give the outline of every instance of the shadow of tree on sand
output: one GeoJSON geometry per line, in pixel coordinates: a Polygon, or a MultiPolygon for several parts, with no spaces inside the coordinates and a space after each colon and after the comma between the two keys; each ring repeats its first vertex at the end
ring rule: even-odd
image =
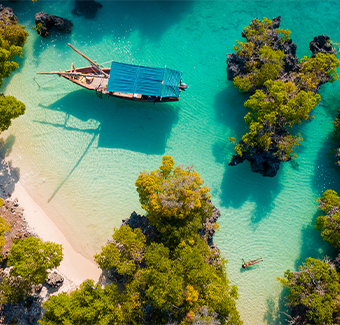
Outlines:
{"type": "Polygon", "coordinates": [[[11,161],[7,162],[4,158],[8,156],[12,149],[13,145],[15,141],[15,136],[11,135],[5,140],[0,138],[0,197],[5,199],[11,196],[15,189],[15,185],[18,181],[20,176],[20,168],[14,168],[11,161]]]}

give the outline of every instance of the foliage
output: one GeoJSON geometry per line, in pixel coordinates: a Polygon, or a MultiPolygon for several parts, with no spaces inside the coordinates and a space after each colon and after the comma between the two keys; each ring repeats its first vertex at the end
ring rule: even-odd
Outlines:
{"type": "MultiPolygon", "coordinates": [[[[0,252],[1,252],[3,247],[5,243],[4,233],[10,230],[11,226],[10,225],[6,223],[5,219],[2,217],[0,217],[0,252]]],[[[2,261],[2,254],[0,254],[0,261],[2,261]]]]}
{"type": "Polygon", "coordinates": [[[7,265],[12,267],[9,276],[4,276],[0,285],[0,301],[4,303],[11,302],[17,302],[21,300],[26,296],[30,295],[34,286],[44,282],[48,275],[47,270],[59,266],[63,256],[61,245],[50,242],[43,243],[39,238],[28,237],[24,240],[18,240],[12,245],[9,256],[8,255],[7,265]]]}
{"type": "Polygon", "coordinates": [[[23,47],[27,39],[28,35],[27,31],[25,30],[25,26],[18,25],[16,21],[9,20],[8,18],[4,18],[4,20],[0,20],[0,88],[4,78],[9,77],[12,71],[15,71],[19,66],[17,62],[13,60],[15,56],[21,56],[23,47]]]}
{"type": "MultiPolygon", "coordinates": [[[[15,56],[21,56],[23,47],[28,35],[23,26],[18,25],[15,21],[12,21],[7,18],[0,20],[0,88],[4,78],[9,77],[12,71],[15,71],[19,66],[17,62],[13,60],[15,56]]],[[[14,96],[0,96],[0,132],[8,129],[11,124],[11,120],[25,113],[25,104],[19,101],[14,96]]]]}
{"type": "Polygon", "coordinates": [[[49,301],[45,302],[43,306],[46,310],[43,319],[37,322],[43,325],[66,324],[81,325],[85,324],[102,325],[108,324],[112,325],[129,324],[135,324],[126,311],[130,309],[129,304],[133,305],[133,301],[127,299],[126,295],[121,295],[114,284],[106,285],[103,290],[100,285],[94,285],[93,280],[87,280],[80,285],[80,289],[77,289],[70,294],[62,293],[57,296],[52,296],[49,301]]]}
{"type": "Polygon", "coordinates": [[[140,174],[136,182],[137,191],[139,195],[141,205],[148,213],[147,217],[151,225],[156,226],[157,230],[161,233],[168,244],[171,242],[176,246],[181,239],[190,237],[192,234],[197,232],[202,227],[203,221],[211,212],[211,205],[206,202],[210,197],[208,186],[203,186],[203,181],[198,173],[188,166],[185,170],[182,166],[174,167],[174,160],[169,156],[164,156],[162,164],[159,169],[150,173],[144,172],[140,174]]]}
{"type": "Polygon", "coordinates": [[[161,243],[152,243],[147,249],[145,256],[145,263],[146,267],[138,272],[138,276],[132,282],[134,286],[140,287],[145,296],[145,303],[154,307],[152,322],[157,323],[166,323],[169,319],[169,311],[171,311],[171,318],[174,319],[182,318],[186,315],[193,315],[198,311],[201,306],[207,306],[212,313],[217,313],[219,320],[229,318],[231,324],[240,324],[239,316],[236,309],[235,300],[237,297],[237,291],[236,287],[230,285],[225,275],[225,271],[224,262],[219,258],[220,262],[218,263],[203,240],[198,238],[187,241],[184,241],[173,250],[170,250],[161,243]],[[208,263],[211,258],[216,263],[208,263]]]}
{"type": "Polygon", "coordinates": [[[29,280],[19,277],[8,275],[10,276],[4,276],[1,281],[0,288],[0,302],[5,304],[10,302],[14,303],[22,301],[23,299],[31,294],[34,286],[29,280]]]}
{"type": "MultiPolygon", "coordinates": [[[[291,46],[290,30],[274,29],[272,20],[265,18],[261,21],[255,18],[242,32],[242,36],[246,38],[247,42],[238,42],[234,49],[239,60],[246,64],[240,67],[240,72],[232,78],[236,88],[243,92],[249,92],[254,94],[244,104],[252,110],[245,117],[245,122],[249,127],[249,131],[243,135],[242,140],[235,147],[236,154],[242,157],[246,151],[251,155],[258,151],[271,152],[272,156],[277,157],[279,161],[287,161],[295,157],[292,149],[302,141],[301,135],[292,135],[289,130],[294,125],[311,118],[310,112],[322,98],[316,94],[321,84],[328,82],[333,82],[338,79],[337,69],[340,65],[339,61],[334,54],[324,53],[318,53],[309,58],[304,57],[299,64],[295,54],[288,52],[290,56],[286,58],[285,50],[291,46]],[[289,64],[285,65],[285,59],[289,64]],[[290,67],[294,65],[294,70],[290,67]]],[[[291,52],[296,52],[293,46],[291,52]]]]}
{"type": "Polygon", "coordinates": [[[283,285],[289,289],[289,305],[295,307],[301,307],[306,310],[307,324],[339,324],[340,320],[340,303],[339,299],[340,291],[340,276],[336,271],[334,265],[327,261],[322,261],[311,258],[307,258],[306,263],[299,267],[299,272],[292,272],[289,270],[286,271],[283,279],[279,279],[283,285]]]}
{"type": "Polygon", "coordinates": [[[123,292],[119,294],[114,285],[101,289],[98,285],[91,289],[95,285],[83,283],[80,289],[68,295],[64,294],[54,297],[44,305],[47,311],[40,323],[45,325],[52,324],[166,324],[172,323],[185,325],[207,320],[211,324],[243,324],[236,309],[237,287],[231,285],[226,277],[225,262],[217,250],[211,249],[204,239],[200,238],[199,232],[207,218],[212,217],[212,207],[209,201],[209,188],[204,186],[199,174],[190,168],[184,170],[182,166],[174,167],[174,160],[169,156],[164,156],[162,166],[155,171],[141,173],[136,182],[137,189],[143,208],[148,211],[147,218],[163,233],[157,241],[145,237],[139,228],[132,230],[127,224],[115,230],[110,243],[102,247],[101,253],[95,256],[97,263],[104,268],[122,275],[128,274],[123,292]]]}
{"type": "Polygon", "coordinates": [[[321,233],[322,238],[326,241],[331,245],[337,248],[340,248],[340,198],[336,192],[332,190],[326,190],[323,194],[318,200],[320,208],[325,214],[318,217],[316,221],[316,227],[321,233]]]}
{"type": "Polygon", "coordinates": [[[146,244],[145,236],[139,228],[132,230],[129,226],[125,225],[117,229],[115,227],[112,237],[113,238],[112,242],[102,247],[102,252],[95,255],[95,259],[100,267],[107,270],[112,268],[116,268],[117,272],[122,275],[127,274],[131,274],[135,271],[136,267],[141,261],[143,257],[146,244]]]}
{"type": "Polygon", "coordinates": [[[340,62],[335,55],[331,54],[319,53],[317,55],[308,59],[304,58],[305,61],[302,63],[302,67],[298,75],[298,79],[297,83],[301,89],[306,90],[315,91],[319,85],[321,81],[328,81],[331,83],[338,79],[337,69],[340,65],[340,62]]]}
{"type": "Polygon", "coordinates": [[[48,275],[47,270],[59,266],[63,257],[62,246],[58,244],[50,242],[42,242],[40,238],[35,238],[30,236],[23,240],[17,241],[11,248],[7,263],[8,266],[13,266],[11,273],[12,276],[19,276],[25,279],[29,279],[34,284],[43,283],[48,275]]]}
{"type": "Polygon", "coordinates": [[[1,96],[0,94],[0,132],[2,132],[6,130],[10,127],[11,124],[11,120],[16,118],[24,114],[26,108],[25,104],[20,101],[19,101],[14,97],[10,95],[6,96],[1,96]]]}
{"type": "Polygon", "coordinates": [[[279,50],[274,50],[268,47],[263,47],[258,50],[259,52],[259,56],[258,60],[251,64],[247,67],[250,73],[245,76],[236,76],[234,79],[234,84],[236,88],[243,92],[247,92],[255,88],[257,89],[262,87],[267,80],[275,80],[278,76],[278,75],[284,64],[283,59],[285,55],[283,51],[279,50]]]}
{"type": "MultiPolygon", "coordinates": [[[[16,46],[22,48],[24,45],[26,41],[28,36],[28,32],[25,30],[25,26],[23,26],[19,24],[18,25],[16,21],[11,20],[4,16],[4,20],[0,20],[0,36],[3,40],[3,47],[9,51],[12,46],[16,46]]],[[[16,54],[21,56],[21,51],[20,54],[16,54]]]]}
{"type": "Polygon", "coordinates": [[[265,90],[258,90],[245,102],[245,106],[251,109],[245,117],[245,121],[249,126],[249,132],[242,137],[242,144],[237,146],[235,149],[240,156],[246,151],[254,147],[268,151],[271,146],[275,144],[276,150],[276,154],[280,160],[285,161],[290,159],[294,146],[298,144],[301,140],[300,135],[293,136],[286,131],[286,127],[291,127],[295,124],[300,123],[311,116],[309,114],[321,99],[318,94],[314,95],[312,92],[298,91],[297,86],[291,82],[286,82],[269,80],[264,83],[265,90]]]}

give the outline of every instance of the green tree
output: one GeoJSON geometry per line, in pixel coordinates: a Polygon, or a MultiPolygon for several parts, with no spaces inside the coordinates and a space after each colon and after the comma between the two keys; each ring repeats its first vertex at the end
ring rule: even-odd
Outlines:
{"type": "MultiPolygon", "coordinates": [[[[3,247],[5,243],[4,233],[10,230],[11,226],[5,222],[7,221],[2,217],[0,217],[0,252],[2,252],[3,247]]],[[[1,255],[0,253],[0,261],[2,261],[3,257],[2,253],[1,255]]]]}
{"type": "Polygon", "coordinates": [[[302,60],[302,67],[298,76],[297,83],[301,89],[313,91],[317,90],[321,82],[323,83],[328,82],[332,83],[339,78],[338,77],[337,69],[340,65],[340,62],[334,54],[322,53],[317,53],[316,55],[308,59],[305,56],[302,60]]]}
{"type": "Polygon", "coordinates": [[[26,108],[25,104],[20,101],[18,101],[15,97],[8,95],[10,96],[1,96],[0,94],[0,132],[2,132],[6,130],[10,127],[12,119],[14,119],[24,114],[26,108]]]}
{"type": "MultiPolygon", "coordinates": [[[[257,166],[255,170],[260,172],[267,169],[267,161],[274,161],[271,173],[277,171],[280,161],[288,161],[296,156],[293,151],[295,146],[302,141],[302,136],[290,134],[292,126],[311,118],[310,112],[322,98],[316,94],[321,85],[327,82],[333,82],[338,79],[337,69],[340,65],[340,61],[336,57],[334,49],[327,53],[320,53],[314,54],[309,58],[305,57],[300,62],[295,54],[295,48],[289,39],[290,30],[274,29],[277,24],[265,17],[262,21],[255,19],[242,31],[242,36],[246,38],[247,42],[238,42],[234,48],[236,52],[228,58],[228,63],[239,64],[239,69],[230,74],[228,73],[228,79],[232,76],[235,87],[244,92],[254,93],[244,104],[252,110],[244,118],[249,127],[249,131],[243,135],[242,139],[235,147],[235,154],[228,165],[235,165],[247,159],[253,162],[253,155],[259,155],[263,160],[262,169],[257,166]]],[[[328,40],[328,49],[332,49],[332,41],[328,40]]],[[[338,149],[336,155],[340,158],[340,150],[338,149]]]]}
{"type": "Polygon", "coordinates": [[[275,154],[282,161],[286,161],[290,159],[294,148],[301,140],[300,135],[290,135],[286,128],[290,128],[295,124],[300,123],[310,117],[311,110],[317,105],[320,100],[320,96],[309,91],[299,91],[296,85],[291,82],[286,82],[269,80],[264,83],[265,90],[258,90],[245,102],[245,106],[251,109],[245,117],[245,121],[249,126],[249,132],[242,137],[242,143],[236,146],[235,151],[241,156],[245,152],[256,148],[267,151],[271,148],[275,150],[275,154]]]}
{"type": "Polygon", "coordinates": [[[316,324],[320,325],[335,324],[339,324],[340,320],[340,302],[339,298],[340,294],[340,276],[336,271],[334,265],[328,261],[322,261],[311,258],[307,258],[306,263],[299,267],[299,272],[286,271],[282,279],[279,278],[280,282],[289,289],[289,305],[294,308],[302,307],[306,311],[305,315],[307,319],[305,323],[300,319],[300,324],[316,324]]]}
{"type": "Polygon", "coordinates": [[[19,240],[12,245],[9,256],[8,255],[7,265],[13,267],[10,272],[10,275],[4,277],[0,285],[0,294],[2,302],[15,302],[20,300],[25,296],[29,295],[33,286],[44,282],[48,275],[47,270],[58,267],[63,257],[62,246],[51,242],[43,242],[38,238],[28,237],[24,240],[19,240]]]}
{"type": "Polygon", "coordinates": [[[50,242],[42,242],[41,239],[30,236],[23,240],[17,241],[11,248],[7,263],[8,266],[12,266],[11,275],[16,276],[21,276],[22,278],[29,279],[34,284],[43,283],[48,275],[47,270],[58,267],[63,257],[62,246],[58,244],[50,242]]]}
{"type": "MultiPolygon", "coordinates": [[[[7,17],[0,21],[0,88],[3,82],[3,79],[9,77],[11,73],[17,69],[20,65],[13,59],[17,56],[22,56],[22,49],[27,39],[28,34],[25,30],[25,26],[21,26],[15,21],[9,20],[7,17]]],[[[11,124],[11,120],[25,113],[25,104],[19,101],[14,96],[0,96],[0,132],[8,129],[11,124]]]]}
{"type": "MultiPolygon", "coordinates": [[[[26,42],[28,36],[28,32],[25,30],[25,26],[19,24],[15,21],[11,20],[6,17],[3,18],[5,19],[0,20],[0,36],[3,40],[3,44],[2,45],[4,49],[10,50],[11,46],[16,46],[22,48],[26,42]]],[[[21,51],[20,53],[15,55],[21,55],[21,51]]]]}
{"type": "Polygon", "coordinates": [[[129,226],[125,225],[117,229],[116,227],[112,236],[112,242],[102,247],[101,253],[95,255],[95,260],[101,268],[108,270],[114,267],[120,275],[131,275],[135,271],[137,266],[139,266],[143,258],[146,245],[146,240],[144,235],[139,228],[132,230],[129,226]]]}
{"type": "Polygon", "coordinates": [[[140,174],[135,184],[138,192],[142,208],[148,212],[147,217],[151,225],[156,226],[157,230],[162,234],[162,238],[168,243],[172,242],[175,247],[181,239],[189,237],[193,234],[197,233],[202,226],[204,220],[211,215],[212,209],[211,205],[207,202],[210,197],[209,193],[210,189],[206,186],[202,186],[203,182],[199,174],[190,167],[185,169],[181,166],[174,167],[174,162],[171,156],[164,156],[162,164],[159,169],[150,173],[144,172],[140,174]]]}
{"type": "MultiPolygon", "coordinates": [[[[138,227],[133,230],[126,224],[115,230],[110,243],[102,247],[102,251],[94,257],[101,268],[112,269],[120,275],[126,275],[123,292],[119,294],[114,287],[101,289],[100,287],[83,283],[79,291],[70,295],[63,294],[53,298],[43,305],[47,310],[40,324],[150,324],[190,324],[194,321],[211,321],[211,324],[243,324],[236,309],[237,288],[229,283],[226,276],[225,262],[216,249],[210,249],[206,241],[200,237],[199,232],[202,228],[211,229],[207,219],[212,216],[212,205],[208,200],[210,196],[208,187],[204,186],[199,174],[190,168],[185,169],[181,166],[175,167],[173,159],[169,156],[164,156],[162,166],[155,171],[141,173],[136,182],[137,189],[142,207],[148,212],[147,219],[161,231],[161,236],[147,238],[138,227]]],[[[204,230],[201,236],[205,237],[204,230]]]]}
{"type": "Polygon", "coordinates": [[[318,217],[315,224],[316,229],[320,231],[322,236],[323,240],[327,241],[331,245],[337,248],[340,248],[340,198],[336,192],[332,190],[326,190],[321,197],[317,199],[320,208],[325,214],[318,217]]]}
{"type": "Polygon", "coordinates": [[[95,285],[92,280],[87,280],[80,285],[80,289],[77,289],[70,294],[62,293],[56,296],[52,296],[49,301],[44,303],[45,313],[42,320],[38,321],[39,324],[45,325],[66,324],[81,325],[85,324],[102,325],[108,325],[135,324],[132,317],[127,311],[131,312],[131,308],[137,311],[138,307],[132,299],[124,300],[128,296],[119,294],[117,288],[114,284],[106,285],[103,290],[99,284],[95,285]]]}

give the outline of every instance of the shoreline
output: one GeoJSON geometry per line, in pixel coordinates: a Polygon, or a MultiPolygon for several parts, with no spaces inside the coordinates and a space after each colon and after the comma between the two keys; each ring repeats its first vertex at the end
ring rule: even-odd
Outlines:
{"type": "Polygon", "coordinates": [[[91,279],[98,283],[103,271],[93,262],[86,258],[80,253],[76,252],[65,236],[37,203],[33,199],[26,190],[19,180],[15,184],[14,192],[11,195],[12,198],[17,198],[20,205],[24,209],[23,213],[29,227],[33,229],[40,238],[44,241],[51,241],[62,245],[64,257],[58,269],[62,274],[78,286],[87,279],[91,279]]]}

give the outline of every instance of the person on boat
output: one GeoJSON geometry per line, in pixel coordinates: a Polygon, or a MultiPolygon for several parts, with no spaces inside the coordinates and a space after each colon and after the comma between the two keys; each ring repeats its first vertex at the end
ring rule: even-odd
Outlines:
{"type": "Polygon", "coordinates": [[[242,260],[243,262],[242,267],[242,268],[246,268],[252,265],[262,262],[264,260],[261,258],[257,258],[259,259],[252,260],[246,263],[244,260],[243,258],[242,260]]]}

